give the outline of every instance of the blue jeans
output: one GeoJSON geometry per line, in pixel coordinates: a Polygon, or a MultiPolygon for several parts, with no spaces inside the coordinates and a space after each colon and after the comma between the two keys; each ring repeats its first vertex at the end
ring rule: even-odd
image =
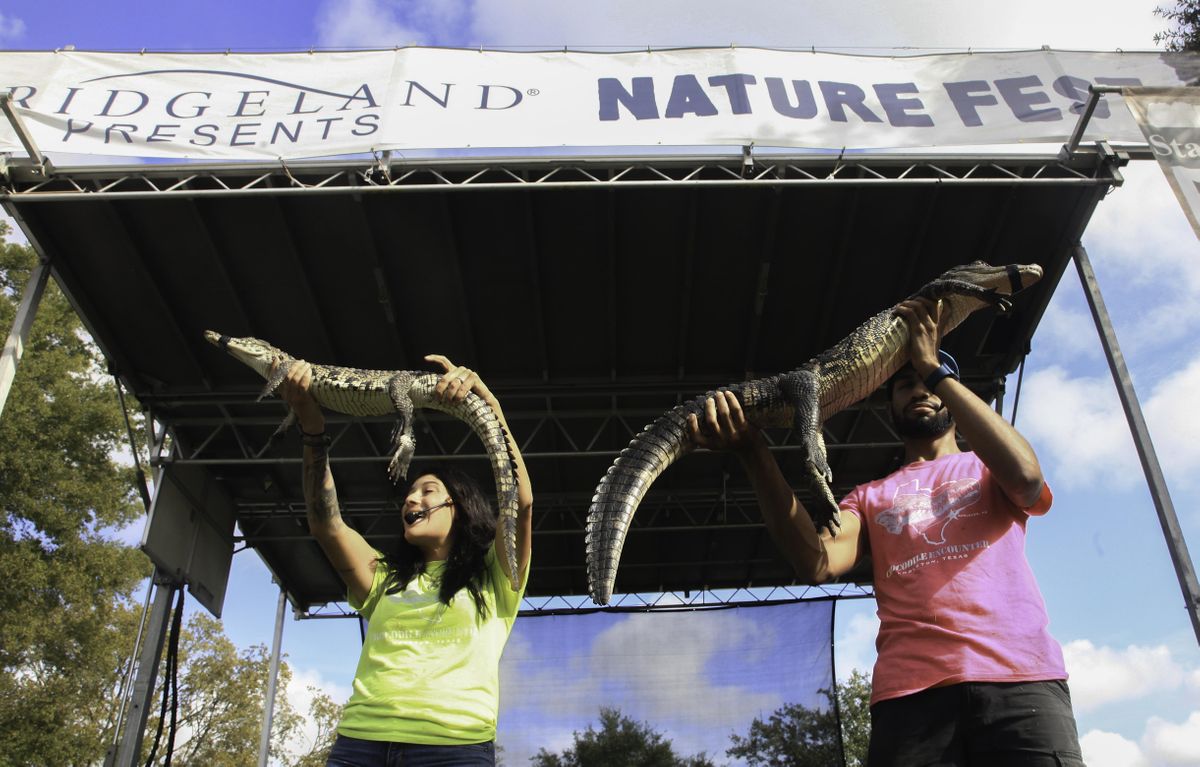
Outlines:
{"type": "Polygon", "coordinates": [[[493,742],[464,745],[410,745],[380,741],[370,741],[338,735],[327,762],[327,767],[495,767],[495,751],[493,742]]]}

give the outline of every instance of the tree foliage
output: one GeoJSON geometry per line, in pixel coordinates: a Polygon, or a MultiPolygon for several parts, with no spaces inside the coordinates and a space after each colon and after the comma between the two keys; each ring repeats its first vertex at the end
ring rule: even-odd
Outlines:
{"type": "Polygon", "coordinates": [[[830,703],[823,708],[811,708],[798,704],[787,704],[773,712],[765,721],[757,718],[753,721],[746,736],[731,735],[733,745],[725,752],[730,756],[743,758],[752,767],[824,767],[841,763],[844,754],[846,767],[860,767],[865,764],[870,730],[869,700],[870,694],[870,677],[856,670],[845,684],[835,684],[838,706],[841,716],[841,730],[839,734],[837,713],[833,705],[833,696],[828,689],[820,690],[830,703]]]}
{"type": "Polygon", "coordinates": [[[600,728],[595,730],[591,725],[583,732],[574,732],[574,745],[560,754],[553,754],[541,749],[530,762],[535,767],[714,767],[704,754],[684,758],[676,754],[670,742],[648,725],[623,716],[616,708],[602,707],[600,711],[600,728]]]}
{"type": "Polygon", "coordinates": [[[1162,43],[1169,51],[1200,51],[1200,0],[1181,0],[1170,7],[1157,7],[1153,13],[1173,24],[1170,29],[1155,34],[1153,39],[1155,43],[1162,43]]]}
{"type": "MultiPolygon", "coordinates": [[[[91,764],[103,756],[120,671],[130,650],[140,608],[131,603],[133,592],[150,571],[146,558],[138,551],[106,538],[105,530],[126,525],[140,514],[129,471],[109,457],[124,440],[124,424],[111,383],[98,375],[100,359],[62,293],[51,283],[46,289],[0,421],[0,713],[0,764],[91,764]]],[[[37,256],[29,247],[3,242],[8,228],[0,223],[0,330],[6,337],[37,256]]]]}
{"type": "MultiPolygon", "coordinates": [[[[225,635],[219,622],[206,614],[195,613],[181,634],[179,650],[178,697],[176,719],[178,728],[172,762],[183,767],[197,766],[230,767],[254,763],[257,759],[270,661],[268,649],[262,645],[254,645],[240,651],[225,635]]],[[[286,744],[296,736],[301,724],[301,718],[282,691],[275,699],[270,747],[272,759],[281,760],[286,756],[286,744]]],[[[158,720],[157,709],[148,723],[143,758],[148,755],[158,720]]],[[[281,663],[277,688],[283,691],[292,677],[287,663],[281,663]]],[[[158,754],[164,755],[167,738],[165,728],[158,754]]],[[[167,680],[160,678],[156,689],[163,690],[167,680]]]]}
{"type": "MultiPolygon", "coordinates": [[[[119,682],[135,637],[141,609],[132,594],[151,572],[147,558],[138,550],[112,539],[111,532],[135,521],[142,514],[131,471],[110,458],[127,440],[124,421],[111,379],[102,374],[103,360],[63,295],[51,281],[45,290],[0,422],[0,733],[0,764],[95,765],[103,758],[115,725],[119,682]]],[[[180,637],[179,726],[173,765],[242,765],[256,762],[269,661],[266,648],[258,644],[240,652],[211,617],[196,614],[180,637]]],[[[278,694],[271,737],[274,762],[296,767],[324,764],[341,708],[320,691],[310,690],[316,735],[311,745],[300,734],[302,717],[278,694]]],[[[8,227],[0,222],[0,332],[7,336],[37,257],[30,247],[4,242],[8,227]]],[[[156,707],[148,727],[144,756],[149,754],[158,716],[156,707]]],[[[281,663],[279,690],[284,690],[292,672],[281,663]]]]}

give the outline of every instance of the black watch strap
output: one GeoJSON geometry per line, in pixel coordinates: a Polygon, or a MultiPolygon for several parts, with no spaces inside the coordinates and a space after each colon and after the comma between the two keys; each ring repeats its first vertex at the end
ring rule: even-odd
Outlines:
{"type": "Polygon", "coordinates": [[[945,363],[943,363],[927,377],[924,382],[926,389],[933,394],[937,385],[947,378],[953,378],[958,381],[960,376],[945,363]]]}

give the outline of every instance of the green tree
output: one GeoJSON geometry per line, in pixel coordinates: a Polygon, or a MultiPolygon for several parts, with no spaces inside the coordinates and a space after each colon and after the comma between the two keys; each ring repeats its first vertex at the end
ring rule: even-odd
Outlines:
{"type": "MultiPolygon", "coordinates": [[[[268,649],[258,643],[240,651],[224,634],[220,622],[204,613],[195,613],[180,636],[177,711],[177,732],[172,762],[183,767],[232,767],[255,763],[258,753],[270,660],[268,649]]],[[[283,693],[291,677],[291,669],[281,661],[273,717],[270,749],[272,759],[282,761],[288,756],[286,746],[297,734],[302,720],[283,693]]],[[[148,722],[142,757],[148,756],[158,721],[157,707],[148,722]]],[[[169,712],[157,755],[165,756],[170,716],[169,712]]],[[[164,662],[156,688],[160,694],[165,687],[164,662]]]]}
{"type": "MultiPolygon", "coordinates": [[[[51,283],[45,292],[0,422],[0,733],[0,764],[92,765],[104,755],[119,675],[130,650],[140,608],[130,602],[137,586],[149,573],[149,564],[141,552],[108,539],[108,531],[131,523],[140,513],[130,470],[115,463],[110,456],[125,440],[124,424],[111,381],[100,375],[102,361],[61,292],[51,283]]],[[[13,323],[18,301],[37,259],[30,247],[6,243],[7,227],[0,223],[0,333],[6,336],[13,323]]]]}
{"type": "MultiPolygon", "coordinates": [[[[291,762],[290,767],[324,767],[337,735],[336,728],[342,714],[342,707],[326,694],[309,685],[308,689],[312,697],[309,707],[308,718],[315,728],[315,735],[307,751],[299,755],[291,762]]],[[[497,753],[502,752],[501,748],[497,746],[497,753]]]]}
{"type": "Polygon", "coordinates": [[[574,745],[560,754],[552,754],[541,748],[531,761],[533,767],[714,767],[704,754],[683,758],[676,754],[669,741],[645,723],[641,723],[624,716],[616,708],[602,707],[600,711],[600,727],[597,731],[590,724],[585,732],[574,732],[574,745]]]}
{"type": "Polygon", "coordinates": [[[1155,34],[1153,38],[1155,43],[1163,43],[1168,51],[1200,51],[1200,0],[1181,0],[1171,7],[1156,7],[1154,14],[1171,22],[1173,28],[1155,34]]]}
{"type": "Polygon", "coordinates": [[[743,758],[752,767],[826,767],[840,763],[844,752],[846,767],[860,767],[865,764],[870,731],[869,699],[870,695],[870,677],[856,670],[845,684],[835,684],[838,706],[841,716],[841,732],[839,737],[837,716],[833,704],[833,696],[828,689],[820,690],[830,703],[823,708],[811,708],[798,704],[786,704],[771,714],[765,721],[757,718],[752,723],[746,736],[731,735],[733,746],[727,750],[726,755],[743,758]]]}

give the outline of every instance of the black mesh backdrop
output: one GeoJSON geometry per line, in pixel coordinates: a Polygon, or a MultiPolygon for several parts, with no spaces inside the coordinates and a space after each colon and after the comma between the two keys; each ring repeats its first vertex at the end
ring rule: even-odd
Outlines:
{"type": "MultiPolygon", "coordinates": [[[[540,747],[556,754],[573,745],[573,732],[599,727],[599,708],[609,706],[665,735],[681,757],[705,752],[716,765],[745,763],[726,755],[732,733],[745,737],[755,716],[765,720],[784,704],[799,704],[817,711],[829,711],[833,704],[821,690],[833,688],[831,637],[834,601],[824,600],[687,610],[605,611],[564,614],[524,614],[518,619],[501,663],[501,706],[498,739],[506,766],[526,765],[540,747]]],[[[832,744],[837,739],[834,716],[816,717],[826,729],[815,736],[832,744]]]]}

